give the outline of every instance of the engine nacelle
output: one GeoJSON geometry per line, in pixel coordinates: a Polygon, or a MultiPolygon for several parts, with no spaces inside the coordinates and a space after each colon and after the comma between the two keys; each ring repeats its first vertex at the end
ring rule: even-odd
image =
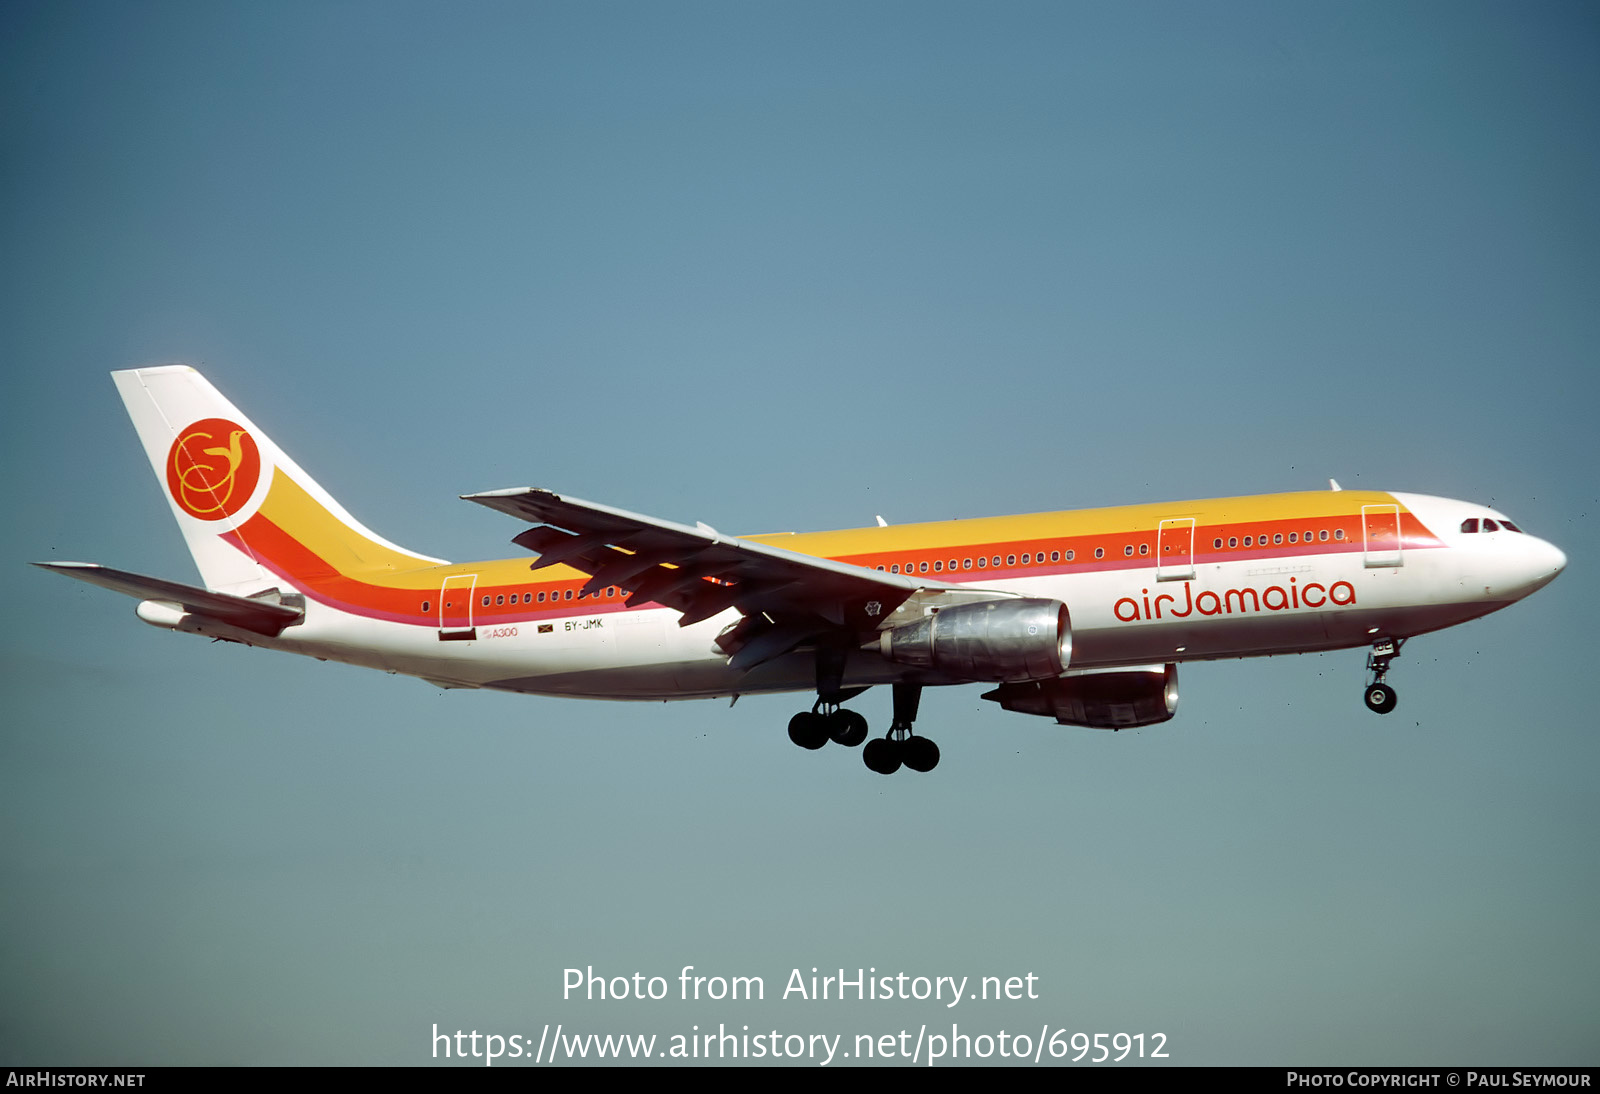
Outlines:
{"type": "Polygon", "coordinates": [[[1059,676],[1071,661],[1071,625],[1066,605],[1055,599],[1028,598],[986,601],[941,609],[915,622],[882,632],[879,651],[891,662],[931,669],[966,680],[999,682],[1045,680],[1059,676]]]}
{"type": "Polygon", "coordinates": [[[1170,663],[1127,670],[1090,671],[1043,681],[1007,684],[981,696],[998,702],[1006,710],[1054,717],[1059,723],[1094,728],[1117,729],[1151,725],[1171,719],[1178,707],[1177,666],[1170,663]]]}

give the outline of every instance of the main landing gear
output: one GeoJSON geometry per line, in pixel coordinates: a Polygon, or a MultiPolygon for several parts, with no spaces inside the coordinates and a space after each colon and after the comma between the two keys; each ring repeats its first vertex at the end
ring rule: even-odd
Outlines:
{"type": "Polygon", "coordinates": [[[840,704],[862,693],[866,688],[842,688],[842,681],[848,652],[840,646],[822,646],[816,652],[816,679],[818,698],[811,711],[797,713],[790,721],[788,728],[790,739],[796,744],[809,750],[821,749],[830,739],[847,747],[858,747],[868,737],[868,726],[864,717],[857,712],[843,709],[840,704]]]}
{"type": "Polygon", "coordinates": [[[903,766],[919,772],[931,771],[938,763],[940,755],[937,745],[928,738],[914,735],[912,726],[918,709],[922,684],[893,684],[893,715],[891,727],[885,737],[871,741],[863,751],[863,761],[870,770],[882,774],[892,774],[903,766]]]}
{"type": "Polygon", "coordinates": [[[1405,640],[1381,639],[1373,644],[1367,660],[1367,668],[1372,677],[1365,690],[1364,699],[1369,709],[1379,714],[1387,714],[1394,710],[1397,704],[1397,695],[1394,689],[1385,682],[1390,662],[1400,654],[1400,649],[1405,640]]]}
{"type": "MultiPolygon", "coordinates": [[[[866,689],[841,687],[845,655],[843,650],[818,649],[817,660],[818,698],[811,711],[798,713],[791,718],[788,728],[789,737],[796,745],[809,750],[821,749],[831,740],[846,747],[859,747],[868,737],[868,725],[864,716],[840,706],[866,689]]],[[[887,734],[866,744],[862,757],[868,769],[881,774],[892,774],[903,766],[921,772],[931,771],[939,762],[939,748],[929,739],[914,735],[912,727],[917,715],[922,684],[893,684],[893,714],[891,726],[887,734]]]]}
{"type": "Polygon", "coordinates": [[[796,744],[809,750],[820,749],[831,740],[847,747],[856,747],[866,740],[869,731],[866,719],[860,713],[842,708],[837,702],[827,702],[819,697],[811,712],[798,712],[790,721],[788,729],[790,739],[796,744]]]}

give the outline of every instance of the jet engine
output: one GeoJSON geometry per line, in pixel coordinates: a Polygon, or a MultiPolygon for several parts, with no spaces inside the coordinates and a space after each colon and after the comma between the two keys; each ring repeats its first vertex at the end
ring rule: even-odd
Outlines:
{"type": "Polygon", "coordinates": [[[1071,629],[1067,606],[1055,599],[1028,598],[985,601],[941,609],[912,623],[881,632],[880,653],[889,661],[938,671],[967,680],[1000,682],[1046,680],[1059,676],[1070,663],[1071,629]]]}
{"type": "Polygon", "coordinates": [[[1012,711],[1053,717],[1062,724],[1114,730],[1160,723],[1172,718],[1177,708],[1178,696],[1176,665],[1171,663],[1134,669],[1092,670],[1049,680],[1006,683],[982,696],[1012,711]]]}

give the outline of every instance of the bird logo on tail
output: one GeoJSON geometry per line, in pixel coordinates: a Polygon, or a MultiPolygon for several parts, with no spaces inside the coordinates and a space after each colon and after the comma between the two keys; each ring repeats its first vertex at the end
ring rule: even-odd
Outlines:
{"type": "Polygon", "coordinates": [[[171,496],[185,513],[200,520],[213,521],[231,516],[248,502],[259,480],[261,469],[259,448],[248,432],[234,422],[221,418],[209,418],[194,423],[181,433],[172,445],[167,458],[166,477],[171,496]]]}

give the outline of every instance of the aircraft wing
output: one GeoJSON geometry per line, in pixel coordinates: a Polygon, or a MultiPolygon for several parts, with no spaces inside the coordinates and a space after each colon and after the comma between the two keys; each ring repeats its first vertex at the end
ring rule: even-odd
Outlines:
{"type": "Polygon", "coordinates": [[[736,647],[735,663],[760,663],[830,629],[874,632],[895,609],[919,592],[961,591],[961,586],[866,568],[724,535],[704,524],[687,526],[533,488],[517,488],[467,495],[462,497],[535,524],[512,541],[540,556],[533,569],[562,563],[591,575],[585,593],[612,585],[630,590],[629,606],[652,601],[681,611],[683,627],[734,607],[747,617],[742,633],[724,647],[736,647]]]}
{"type": "Polygon", "coordinates": [[[76,562],[40,563],[35,566],[140,599],[178,605],[189,613],[228,623],[266,636],[275,636],[305,616],[302,609],[270,601],[211,591],[180,583],[119,570],[97,564],[76,562]]]}

